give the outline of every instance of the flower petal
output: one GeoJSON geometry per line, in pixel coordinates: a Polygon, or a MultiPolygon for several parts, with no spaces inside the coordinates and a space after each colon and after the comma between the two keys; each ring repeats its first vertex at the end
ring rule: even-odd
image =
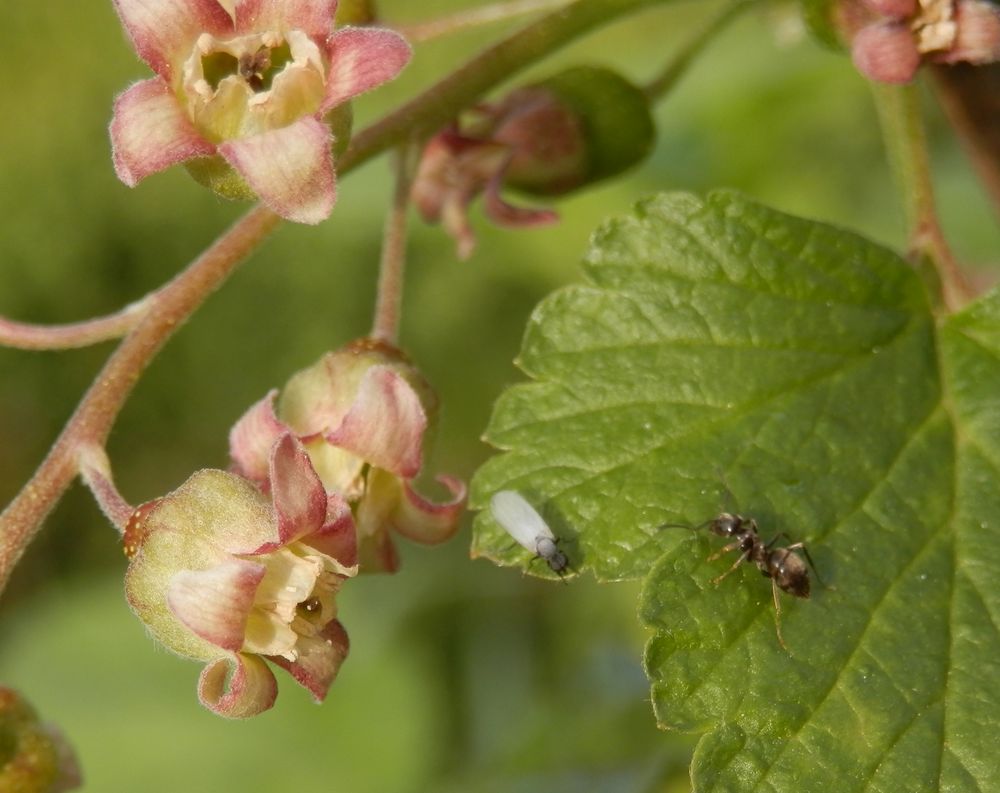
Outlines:
{"type": "Polygon", "coordinates": [[[277,695],[277,683],[273,674],[262,659],[256,656],[236,653],[233,657],[219,659],[204,667],[199,679],[198,692],[200,701],[205,707],[222,716],[230,718],[244,718],[256,715],[272,707],[277,695]]]}
{"type": "Polygon", "coordinates": [[[353,404],[337,428],[326,434],[326,439],[332,444],[352,452],[373,465],[408,478],[416,476],[422,464],[421,441],[428,422],[418,394],[402,376],[388,366],[373,366],[364,375],[353,404]]]}
{"type": "Polygon", "coordinates": [[[412,56],[410,46],[400,35],[387,29],[346,27],[337,31],[328,39],[327,48],[330,64],[327,75],[326,94],[320,109],[321,114],[350,99],[396,77],[412,56]]]}
{"type": "Polygon", "coordinates": [[[312,694],[316,702],[322,702],[349,650],[349,642],[347,634],[340,622],[332,619],[313,640],[300,640],[296,646],[300,656],[292,663],[281,656],[269,656],[270,660],[278,666],[287,670],[296,680],[312,694]]]}
{"type": "Polygon", "coordinates": [[[200,571],[182,570],[171,576],[167,589],[166,599],[171,612],[188,628],[203,639],[223,649],[236,652],[243,646],[247,620],[257,588],[265,574],[265,566],[250,561],[233,558],[214,567],[200,571]]]}
{"type": "Polygon", "coordinates": [[[170,83],[173,65],[190,52],[199,34],[207,32],[218,36],[233,32],[233,20],[226,11],[216,0],[112,0],[122,23],[139,56],[158,74],[170,83]]]}
{"type": "MultiPolygon", "coordinates": [[[[303,447],[293,435],[287,433],[275,445],[270,460],[270,481],[274,506],[278,522],[278,545],[285,545],[294,540],[318,531],[324,526],[327,509],[327,494],[303,447]]],[[[267,545],[257,551],[258,553],[274,549],[267,545]]]]}
{"type": "Polygon", "coordinates": [[[331,136],[328,128],[314,117],[305,117],[290,126],[245,138],[227,141],[219,145],[219,153],[236,169],[249,185],[272,210],[286,219],[303,223],[316,224],[330,216],[335,200],[335,180],[331,150],[331,136]]]}
{"type": "Polygon", "coordinates": [[[321,552],[335,559],[347,568],[357,564],[357,530],[350,506],[340,494],[328,493],[326,515],[323,527],[317,532],[303,538],[303,542],[321,552]]]}
{"type": "Polygon", "coordinates": [[[246,411],[233,427],[229,437],[230,455],[239,474],[259,483],[267,480],[272,449],[279,438],[290,430],[277,417],[274,410],[274,401],[278,392],[274,388],[265,397],[246,411]]]}
{"type": "Polygon", "coordinates": [[[236,7],[236,28],[238,33],[276,31],[301,30],[313,37],[321,39],[329,35],[333,27],[333,22],[338,4],[337,0],[241,0],[236,7]]]}
{"type": "Polygon", "coordinates": [[[467,490],[464,482],[451,476],[441,475],[435,479],[447,488],[453,497],[450,501],[439,503],[429,501],[413,490],[409,482],[403,482],[403,497],[399,501],[393,517],[393,526],[401,534],[415,541],[426,544],[437,544],[450,539],[458,530],[461,516],[465,508],[467,490]]]}
{"type": "Polygon", "coordinates": [[[503,200],[500,193],[507,165],[506,163],[488,181],[484,194],[484,210],[487,216],[498,225],[510,228],[527,227],[550,224],[559,221],[559,214],[552,209],[519,207],[510,204],[503,200]]]}
{"type": "Polygon", "coordinates": [[[199,135],[168,86],[162,79],[154,78],[134,84],[116,98],[110,130],[115,171],[122,182],[131,187],[147,176],[187,159],[215,154],[215,147],[199,135]]]}

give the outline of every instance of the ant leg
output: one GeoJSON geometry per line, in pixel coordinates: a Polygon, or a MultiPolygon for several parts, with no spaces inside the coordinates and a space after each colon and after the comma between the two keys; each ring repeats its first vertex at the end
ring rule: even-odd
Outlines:
{"type": "MultiPolygon", "coordinates": [[[[711,562],[721,557],[742,545],[742,540],[738,539],[726,545],[708,557],[706,561],[711,562]]],[[[743,556],[734,566],[738,565],[746,555],[743,556]]]]}
{"type": "MultiPolygon", "coordinates": [[[[749,556],[750,551],[746,551],[739,556],[729,570],[713,579],[711,581],[712,585],[717,585],[725,578],[735,571],[739,565],[745,561],[749,556]]],[[[732,549],[727,546],[730,551],[732,549]]]]}
{"type": "MultiPolygon", "coordinates": [[[[786,532],[780,532],[773,536],[764,546],[766,550],[770,550],[770,549],[779,539],[783,538],[790,541],[792,539],[786,532]]],[[[798,543],[798,544],[790,547],[794,547],[793,548],[802,546],[802,543],[798,543]]]]}
{"type": "Polygon", "coordinates": [[[790,652],[782,636],[780,621],[781,610],[779,593],[779,589],[773,577],[771,580],[773,597],[775,608],[775,620],[776,632],[779,643],[786,652],[790,652]]]}

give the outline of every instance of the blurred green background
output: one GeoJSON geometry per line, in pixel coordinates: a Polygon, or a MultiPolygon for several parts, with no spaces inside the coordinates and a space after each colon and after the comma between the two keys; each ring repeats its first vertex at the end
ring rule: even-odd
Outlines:
{"type": "MultiPolygon", "coordinates": [[[[201,709],[194,696],[198,667],[153,647],[120,595],[124,559],[115,535],[81,487],[73,487],[19,568],[0,610],[0,684],[18,688],[71,736],[81,755],[88,790],[101,791],[459,791],[682,791],[694,738],[657,732],[639,662],[645,637],[635,618],[636,585],[548,584],[468,558],[468,527],[444,548],[404,547],[401,573],[352,581],[343,589],[341,614],[352,640],[352,652],[324,706],[316,706],[286,677],[275,709],[247,723],[228,723],[201,709]]],[[[510,234],[476,220],[481,247],[469,262],[459,263],[441,230],[414,224],[402,342],[439,390],[445,408],[426,472],[469,476],[491,452],[479,439],[497,393],[520,377],[511,363],[532,306],[550,290],[578,278],[577,263],[594,225],[649,191],[733,186],[780,209],[850,227],[896,248],[902,244],[901,217],[885,166],[868,90],[843,57],[819,48],[796,28],[791,5],[744,16],[719,38],[656,112],[660,139],[651,160],[630,176],[559,203],[564,221],[554,228],[510,234]]],[[[106,131],[113,95],[148,73],[131,52],[109,2],[7,3],[0,12],[0,60],[6,79],[0,98],[0,314],[33,322],[65,322],[114,311],[171,277],[245,209],[200,189],[181,168],[156,176],[130,191],[113,174],[106,131]]],[[[226,430],[248,405],[319,355],[369,330],[383,209],[389,197],[388,169],[384,157],[344,179],[333,219],[317,228],[283,226],[174,338],[145,375],[116,425],[109,448],[122,492],[135,504],[170,490],[199,467],[226,466],[226,430]]],[[[28,478],[112,347],[69,352],[0,351],[0,502],[6,503],[28,478]]],[[[648,79],[718,3],[666,4],[581,41],[529,74],[542,77],[561,64],[600,62],[640,81],[648,79]]],[[[948,233],[962,259],[987,273],[998,264],[1000,229],[940,117],[930,118],[940,201],[948,233]]],[[[502,32],[502,25],[421,45],[405,77],[359,104],[360,126],[443,73],[502,32]]],[[[412,23],[477,3],[383,1],[385,20],[412,23]]]]}

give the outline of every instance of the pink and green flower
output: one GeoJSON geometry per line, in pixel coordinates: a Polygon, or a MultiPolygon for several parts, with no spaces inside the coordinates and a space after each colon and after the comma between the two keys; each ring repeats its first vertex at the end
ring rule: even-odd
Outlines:
{"type": "Polygon", "coordinates": [[[386,29],[348,27],[333,31],[337,0],[113,0],[119,16],[140,57],[153,69],[157,76],[132,85],[117,98],[110,128],[116,174],[131,187],[147,176],[178,163],[186,163],[193,176],[226,197],[259,197],[276,213],[294,222],[317,223],[329,216],[336,198],[333,146],[345,144],[350,124],[350,99],[395,77],[408,61],[411,49],[399,35],[386,29]]]}
{"type": "Polygon", "coordinates": [[[272,391],[237,422],[230,435],[230,449],[236,472],[268,488],[267,459],[274,442],[290,432],[301,441],[327,491],[351,503],[357,527],[359,564],[362,572],[396,571],[400,561],[389,530],[422,544],[438,544],[456,533],[467,493],[463,482],[446,475],[437,478],[451,493],[450,500],[435,504],[416,491],[413,481],[422,470],[424,439],[436,409],[436,397],[419,372],[392,347],[365,339],[327,354],[314,365],[295,374],[280,393],[272,391]]]}
{"type": "Polygon", "coordinates": [[[286,434],[273,445],[268,463],[269,496],[243,477],[220,470],[199,470],[174,492],[139,507],[129,521],[123,541],[130,562],[126,575],[126,594],[131,607],[159,641],[177,654],[206,662],[198,684],[201,703],[220,715],[235,718],[249,717],[271,707],[277,694],[277,683],[265,660],[285,669],[319,701],[323,699],[349,649],[347,636],[337,617],[336,596],[342,582],[356,573],[356,532],[351,510],[344,499],[324,489],[304,450],[295,438],[286,434]]]}

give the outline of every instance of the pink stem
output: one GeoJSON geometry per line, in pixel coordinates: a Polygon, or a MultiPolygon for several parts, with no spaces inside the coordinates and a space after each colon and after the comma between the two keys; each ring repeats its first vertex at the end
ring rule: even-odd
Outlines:
{"type": "Polygon", "coordinates": [[[77,348],[124,336],[140,322],[154,300],[155,292],[113,314],[80,322],[55,325],[42,325],[15,321],[0,316],[0,345],[21,349],[48,350],[77,348]]]}
{"type": "Polygon", "coordinates": [[[103,446],[117,414],[145,367],[173,333],[280,221],[279,217],[262,206],[257,206],[239,220],[176,278],[156,293],[155,310],[148,311],[110,357],[33,477],[0,515],[0,590],[4,589],[12,570],[50,511],[78,471],[78,456],[82,447],[103,446]]]}

